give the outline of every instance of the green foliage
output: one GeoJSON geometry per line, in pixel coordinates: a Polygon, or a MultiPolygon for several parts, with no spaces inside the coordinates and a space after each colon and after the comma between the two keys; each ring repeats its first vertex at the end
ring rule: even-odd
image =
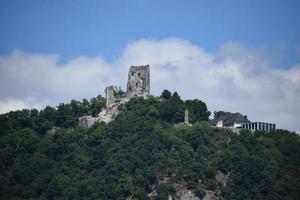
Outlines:
{"type": "Polygon", "coordinates": [[[222,199],[298,199],[300,184],[300,140],[298,135],[287,131],[279,130],[269,133],[253,133],[243,130],[238,136],[229,130],[212,128],[206,121],[209,114],[204,103],[198,100],[188,100],[184,102],[177,93],[172,94],[165,90],[161,98],[149,97],[148,99],[134,98],[125,105],[123,110],[111,124],[98,123],[88,130],[76,126],[75,120],[80,115],[91,112],[91,108],[97,110],[104,105],[101,97],[91,100],[94,104],[83,99],[83,102],[73,101],[69,104],[61,104],[56,108],[46,107],[43,111],[29,110],[11,112],[0,116],[1,131],[0,144],[0,199],[127,199],[149,199],[148,194],[155,188],[159,199],[168,199],[168,195],[174,195],[175,191],[173,183],[185,186],[194,191],[195,195],[201,198],[205,195],[205,190],[213,190],[220,187],[222,199]],[[196,123],[191,126],[174,126],[174,123],[181,121],[185,107],[190,110],[192,120],[196,123]],[[214,179],[218,171],[230,174],[227,186],[223,187],[214,179]],[[54,135],[41,134],[53,126],[63,127],[54,135]]]}
{"type": "Polygon", "coordinates": [[[41,134],[44,134],[50,129],[54,126],[60,127],[69,128],[77,126],[78,122],[78,118],[85,115],[91,115],[96,116],[105,105],[105,99],[100,95],[88,101],[84,98],[82,102],[74,100],[67,104],[61,103],[55,108],[49,106],[39,111],[35,109],[30,110],[26,109],[19,111],[12,111],[8,113],[0,115],[0,135],[10,131],[19,130],[26,128],[30,128],[36,131],[41,134]]]}
{"type": "Polygon", "coordinates": [[[185,101],[185,104],[189,111],[189,121],[192,123],[194,123],[198,121],[208,121],[209,117],[211,113],[208,111],[205,103],[197,99],[193,99],[195,100],[189,100],[185,101]]]}
{"type": "Polygon", "coordinates": [[[176,92],[171,96],[168,91],[165,90],[161,96],[163,98],[160,104],[158,112],[159,112],[160,116],[161,119],[169,123],[176,123],[183,122],[184,116],[184,103],[176,92]]]}
{"type": "Polygon", "coordinates": [[[98,95],[98,96],[91,99],[90,102],[84,101],[83,104],[84,107],[88,108],[87,110],[89,114],[90,114],[94,117],[98,115],[100,111],[105,105],[105,98],[104,98],[100,95],[98,95]]]}
{"type": "Polygon", "coordinates": [[[168,200],[169,193],[168,188],[168,187],[165,183],[161,183],[161,185],[160,183],[157,189],[158,199],[161,200],[168,200]]]}
{"type": "Polygon", "coordinates": [[[164,89],[160,97],[161,98],[162,98],[166,100],[171,98],[172,97],[172,93],[169,91],[165,89],[165,91],[164,89]]]}
{"type": "Polygon", "coordinates": [[[205,196],[206,192],[202,189],[198,189],[194,191],[195,196],[196,196],[201,199],[205,196]]]}
{"type": "Polygon", "coordinates": [[[228,114],[230,114],[230,112],[220,111],[214,111],[214,118],[219,118],[221,116],[228,114]]]}

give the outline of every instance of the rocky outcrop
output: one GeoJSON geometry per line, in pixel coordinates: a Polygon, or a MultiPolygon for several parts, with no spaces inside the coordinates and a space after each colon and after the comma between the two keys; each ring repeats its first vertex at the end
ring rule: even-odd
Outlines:
{"type": "Polygon", "coordinates": [[[175,195],[173,199],[176,200],[201,200],[197,197],[196,197],[194,193],[193,192],[193,191],[186,189],[181,189],[177,190],[175,195]]]}
{"type": "Polygon", "coordinates": [[[224,187],[226,187],[229,180],[230,174],[231,173],[224,174],[224,173],[220,171],[219,170],[215,176],[215,180],[219,183],[224,187]]]}
{"type": "Polygon", "coordinates": [[[56,134],[57,132],[58,131],[62,128],[56,127],[55,126],[53,127],[47,131],[47,135],[51,135],[52,136],[56,134]]]}
{"type": "Polygon", "coordinates": [[[170,186],[176,191],[171,194],[169,192],[169,200],[215,200],[222,199],[221,194],[221,188],[225,187],[227,186],[230,179],[230,172],[226,173],[224,173],[221,171],[217,171],[217,173],[215,176],[215,180],[218,184],[219,185],[213,190],[204,189],[208,187],[204,185],[201,180],[199,180],[195,190],[192,190],[188,189],[185,182],[174,182],[174,174],[170,177],[162,175],[159,176],[159,180],[158,185],[152,187],[153,191],[147,195],[153,200],[157,199],[158,193],[157,195],[156,187],[161,184],[166,184],[170,186]]]}
{"type": "MultiPolygon", "coordinates": [[[[172,200],[200,200],[200,198],[196,197],[194,193],[192,193],[194,192],[185,188],[177,188],[176,191],[175,195],[174,193],[173,195],[169,194],[169,198],[167,199],[172,200]]],[[[157,199],[157,197],[158,195],[156,190],[154,190],[148,194],[149,198],[153,200],[157,199]]]]}
{"type": "Polygon", "coordinates": [[[206,192],[204,197],[203,200],[215,200],[219,199],[217,195],[216,196],[216,191],[208,190],[204,191],[206,192]]]}

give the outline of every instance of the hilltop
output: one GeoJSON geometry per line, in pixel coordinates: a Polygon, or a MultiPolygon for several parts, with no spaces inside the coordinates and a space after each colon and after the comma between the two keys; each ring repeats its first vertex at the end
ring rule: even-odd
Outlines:
{"type": "Polygon", "coordinates": [[[197,99],[183,101],[177,93],[164,90],[159,98],[150,96],[146,99],[139,97],[130,99],[123,107],[115,120],[107,124],[102,122],[96,123],[88,129],[78,126],[78,117],[85,115],[96,116],[105,105],[105,99],[99,96],[90,100],[77,101],[73,100],[68,104],[61,104],[56,107],[47,107],[40,111],[34,109],[12,112],[0,115],[0,153],[1,157],[0,170],[0,199],[169,199],[188,199],[296,199],[300,196],[299,192],[300,184],[300,137],[294,133],[282,130],[274,130],[270,132],[252,132],[242,129],[239,135],[228,129],[210,127],[208,121],[209,113],[205,103],[197,99]],[[185,107],[189,109],[190,121],[194,126],[182,125],[185,107]]]}

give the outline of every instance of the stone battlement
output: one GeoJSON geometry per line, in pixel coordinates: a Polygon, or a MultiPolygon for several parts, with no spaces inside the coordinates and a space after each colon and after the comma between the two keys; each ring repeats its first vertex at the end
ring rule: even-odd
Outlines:
{"type": "Polygon", "coordinates": [[[150,68],[150,65],[139,65],[135,66],[133,64],[130,68],[130,70],[148,70],[149,72],[150,68]]]}

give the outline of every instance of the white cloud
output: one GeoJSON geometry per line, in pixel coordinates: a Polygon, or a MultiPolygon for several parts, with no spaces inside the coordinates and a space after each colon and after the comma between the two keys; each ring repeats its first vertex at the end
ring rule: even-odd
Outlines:
{"type": "Polygon", "coordinates": [[[251,120],[275,122],[280,127],[300,130],[298,119],[300,115],[300,107],[298,103],[300,99],[300,64],[296,64],[288,69],[273,68],[265,48],[249,48],[237,43],[228,43],[223,45],[217,53],[208,53],[202,48],[192,44],[187,41],[176,38],[170,38],[162,40],[142,39],[127,45],[120,57],[109,63],[103,57],[81,57],[75,58],[64,64],[59,64],[59,55],[45,55],[31,54],[19,51],[14,51],[10,55],[0,57],[0,112],[6,112],[5,105],[16,105],[7,108],[11,109],[39,105],[55,105],[59,102],[67,101],[74,99],[89,98],[98,94],[104,95],[103,91],[106,85],[112,84],[122,86],[125,90],[128,69],[130,65],[151,64],[151,92],[157,96],[165,88],[178,92],[184,98],[199,98],[205,101],[211,111],[217,110],[238,111],[247,115],[251,120]]]}
{"type": "Polygon", "coordinates": [[[31,109],[33,108],[38,109],[42,109],[44,106],[49,104],[49,102],[43,101],[38,101],[34,98],[15,99],[11,98],[6,98],[8,99],[1,100],[0,103],[0,113],[6,113],[10,111],[13,111],[25,109],[31,109]]]}
{"type": "Polygon", "coordinates": [[[11,55],[0,57],[0,87],[1,91],[0,100],[15,99],[23,100],[27,98],[34,98],[38,102],[42,101],[54,104],[63,101],[67,101],[73,98],[89,97],[93,94],[97,93],[102,93],[106,84],[107,84],[111,69],[109,65],[100,57],[89,58],[84,56],[73,59],[63,65],[58,65],[59,57],[55,55],[41,55],[25,53],[20,51],[15,51],[10,54],[11,55]]]}

